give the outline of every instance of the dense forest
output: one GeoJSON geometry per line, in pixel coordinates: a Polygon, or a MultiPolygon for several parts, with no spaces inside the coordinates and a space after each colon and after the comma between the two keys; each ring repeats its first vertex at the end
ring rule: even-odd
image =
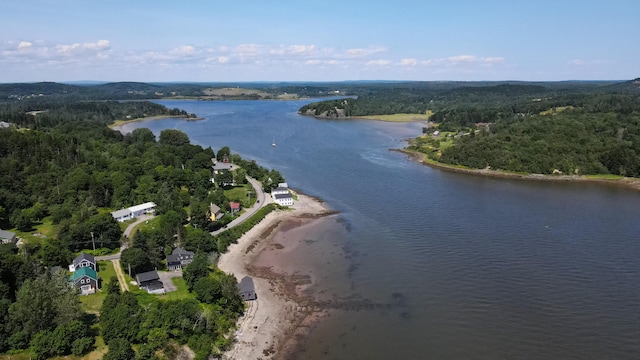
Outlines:
{"type": "Polygon", "coordinates": [[[12,244],[0,245],[0,351],[25,351],[36,358],[85,354],[93,349],[96,336],[100,337],[110,346],[106,358],[115,358],[118,351],[144,359],[159,357],[170,358],[182,344],[188,344],[200,360],[223,350],[230,344],[227,337],[243,307],[236,290],[236,278],[218,271],[212,261],[253,224],[275,207],[266,207],[244,225],[213,236],[209,233],[232,220],[231,215],[212,222],[209,216],[209,204],[214,203],[227,212],[230,200],[249,205],[247,199],[230,197],[227,191],[230,183],[244,186],[247,175],[260,180],[268,191],[284,180],[278,171],[266,169],[234,154],[225,146],[216,151],[190,144],[188,136],[177,130],[164,130],[156,137],[150,130],[142,128],[124,135],[107,127],[114,119],[162,114],[188,116],[185,112],[144,101],[123,102],[75,100],[70,97],[65,99],[41,98],[17,100],[0,104],[0,120],[10,125],[0,128],[0,228],[28,235],[19,248],[12,244]],[[121,257],[122,264],[133,269],[134,273],[164,268],[164,259],[177,245],[196,252],[196,260],[184,270],[189,293],[185,298],[169,301],[120,292],[117,280],[106,281],[107,287],[101,291],[107,294],[96,318],[95,313],[86,313],[73,287],[67,286],[67,273],[53,271],[57,267],[65,268],[81,250],[98,255],[120,247],[123,232],[109,212],[148,201],[157,203],[156,216],[151,225],[135,233],[121,257]],[[233,161],[243,168],[219,174],[212,183],[213,159],[233,161]],[[49,228],[49,236],[37,233],[40,228],[49,228]]]}
{"type": "Polygon", "coordinates": [[[345,98],[310,104],[298,110],[302,114],[324,117],[352,117],[400,113],[432,113],[423,135],[413,140],[408,149],[425,153],[429,158],[443,163],[481,169],[486,168],[526,173],[583,175],[588,174],[610,174],[634,177],[640,176],[640,79],[626,82],[612,83],[589,82],[585,83],[534,83],[466,84],[451,88],[425,85],[409,89],[404,86],[388,84],[384,87],[375,87],[368,93],[363,92],[356,98],[345,98]]]}

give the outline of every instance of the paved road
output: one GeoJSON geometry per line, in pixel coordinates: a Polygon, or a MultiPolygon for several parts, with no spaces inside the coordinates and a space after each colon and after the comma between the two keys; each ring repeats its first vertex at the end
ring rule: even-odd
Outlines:
{"type": "Polygon", "coordinates": [[[235,219],[228,224],[227,223],[227,228],[223,228],[210,233],[213,235],[215,235],[221,232],[238,225],[245,221],[257,212],[261,208],[272,202],[271,197],[265,194],[260,183],[256,180],[252,178],[247,176],[247,179],[254,189],[255,194],[257,200],[251,208],[245,209],[245,212],[235,219]]]}
{"type": "Polygon", "coordinates": [[[131,233],[135,227],[143,222],[155,217],[155,215],[149,214],[145,214],[138,217],[136,221],[128,225],[123,234],[126,240],[122,244],[118,253],[110,255],[98,256],[95,257],[96,261],[113,260],[120,259],[121,252],[128,247],[128,243],[131,233]]]}

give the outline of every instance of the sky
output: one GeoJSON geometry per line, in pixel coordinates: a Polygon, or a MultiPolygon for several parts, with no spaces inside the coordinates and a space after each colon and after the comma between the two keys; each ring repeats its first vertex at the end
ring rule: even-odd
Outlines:
{"type": "Polygon", "coordinates": [[[204,82],[390,80],[439,81],[519,80],[530,81],[585,80],[626,80],[640,77],[640,0],[450,0],[442,1],[420,0],[368,1],[332,0],[259,0],[229,1],[207,0],[1,0],[0,5],[0,82],[79,81],[204,82]]]}

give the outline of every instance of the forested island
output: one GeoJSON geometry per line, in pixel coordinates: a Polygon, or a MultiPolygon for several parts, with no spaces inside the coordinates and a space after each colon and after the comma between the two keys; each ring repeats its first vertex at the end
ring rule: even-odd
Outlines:
{"type": "Polygon", "coordinates": [[[115,120],[159,115],[188,117],[193,115],[146,101],[89,100],[60,95],[4,99],[0,104],[0,229],[13,231],[20,240],[20,246],[10,243],[0,245],[0,353],[9,352],[12,359],[41,359],[65,355],[103,357],[107,359],[134,359],[174,358],[187,345],[195,359],[204,359],[213,354],[220,354],[233,342],[229,335],[244,308],[235,279],[215,267],[215,258],[276,206],[269,203],[247,221],[214,236],[210,232],[222,228],[238,215],[232,214],[212,219],[211,204],[216,204],[224,212],[229,212],[231,201],[248,208],[256,200],[246,195],[253,188],[247,182],[246,175],[261,181],[267,192],[285,179],[278,172],[241,158],[225,146],[216,151],[191,144],[187,135],[177,130],[163,130],[157,138],[150,130],[142,128],[125,135],[106,126],[115,120]],[[67,267],[80,252],[96,255],[112,254],[125,242],[129,245],[121,254],[122,267],[128,270],[127,282],[131,282],[134,274],[166,267],[165,258],[177,247],[195,252],[195,259],[185,267],[176,292],[159,297],[137,288],[122,292],[111,261],[97,261],[101,286],[96,294],[79,297],[76,288],[68,285],[67,267]],[[121,208],[150,201],[157,204],[154,218],[139,226],[129,239],[123,238],[123,230],[131,221],[118,223],[110,212],[121,208]],[[212,166],[215,161],[234,163],[238,168],[213,175],[212,166]]]}
{"type": "Polygon", "coordinates": [[[429,114],[429,120],[423,129],[423,134],[411,140],[407,149],[425,155],[430,162],[459,168],[492,170],[522,174],[567,175],[610,175],[630,177],[640,177],[640,79],[624,82],[495,83],[391,84],[372,86],[367,91],[359,90],[353,97],[310,104],[299,109],[300,114],[332,118],[358,118],[370,115],[397,114],[429,114]]]}

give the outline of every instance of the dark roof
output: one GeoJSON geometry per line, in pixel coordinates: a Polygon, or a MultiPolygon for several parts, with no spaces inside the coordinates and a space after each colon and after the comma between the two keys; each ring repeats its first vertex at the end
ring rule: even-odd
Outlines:
{"type": "Polygon", "coordinates": [[[164,287],[162,282],[156,280],[146,285],[147,290],[151,291],[161,289],[165,288],[164,287]]]}
{"type": "Polygon", "coordinates": [[[96,264],[95,259],[93,255],[82,252],[81,254],[76,257],[73,261],[74,266],[75,265],[79,264],[82,260],[86,260],[90,262],[96,264]]]}
{"type": "Polygon", "coordinates": [[[246,276],[242,278],[240,282],[237,286],[240,293],[251,292],[255,291],[255,288],[252,277],[246,276]]]}
{"type": "Polygon", "coordinates": [[[159,280],[159,277],[157,271],[153,270],[155,271],[151,271],[138,274],[135,276],[138,284],[142,284],[141,283],[150,281],[159,280]]]}
{"type": "Polygon", "coordinates": [[[274,195],[276,199],[279,199],[292,198],[292,195],[289,193],[285,194],[276,194],[274,195]]]}
{"type": "Polygon", "coordinates": [[[168,255],[166,258],[167,265],[173,264],[180,263],[180,255],[174,254],[170,254],[172,255],[168,255]]]}

